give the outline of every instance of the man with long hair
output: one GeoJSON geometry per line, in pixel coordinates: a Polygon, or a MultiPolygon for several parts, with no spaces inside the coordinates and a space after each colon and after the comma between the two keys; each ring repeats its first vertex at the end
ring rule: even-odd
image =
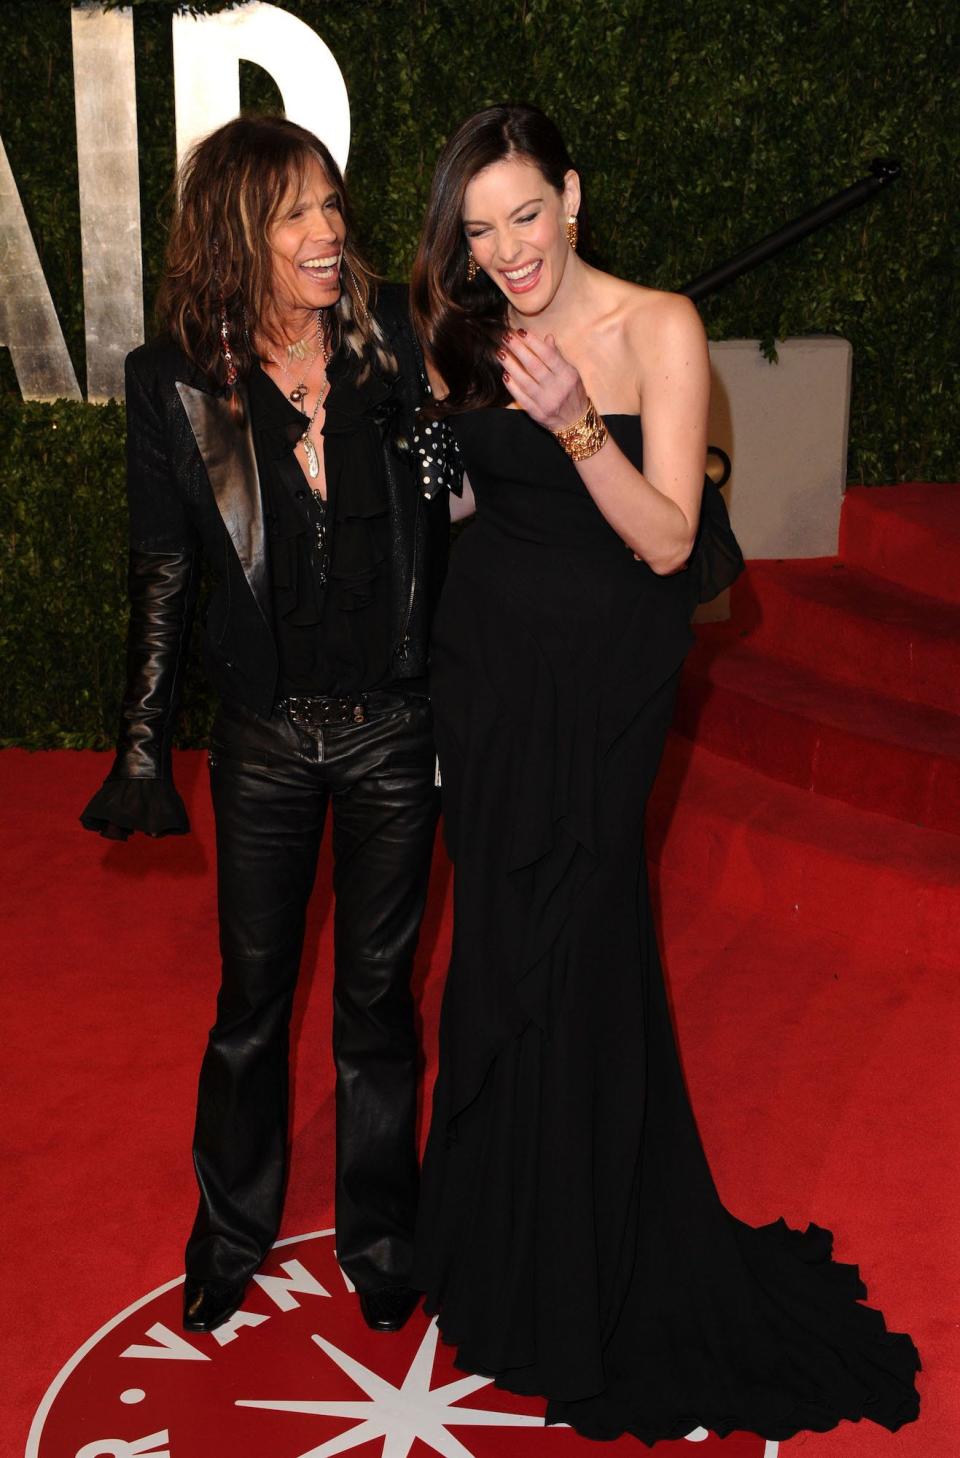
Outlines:
{"type": "Polygon", "coordinates": [[[282,118],[244,116],[218,129],[195,148],[182,167],[159,302],[162,335],[127,358],[131,611],[127,679],[117,756],[111,774],[81,816],[84,826],[115,838],[185,832],[189,825],[171,775],[171,742],[202,557],[216,573],[203,633],[205,664],[220,703],[211,736],[210,771],[216,823],[222,983],[201,1072],[194,1151],[201,1200],[186,1252],[185,1327],[210,1330],[231,1317],[279,1229],[286,1172],[289,1022],[327,804],[333,813],[335,914],[336,1216],[338,1256],[372,1328],[396,1330],[417,1303],[409,1281],[418,1178],[415,1138],[417,1047],[409,979],[424,901],[437,810],[430,711],[425,682],[428,621],[445,559],[448,519],[445,493],[430,500],[415,467],[414,434],[423,370],[401,289],[379,289],[356,246],[341,171],[318,137],[282,118]]]}

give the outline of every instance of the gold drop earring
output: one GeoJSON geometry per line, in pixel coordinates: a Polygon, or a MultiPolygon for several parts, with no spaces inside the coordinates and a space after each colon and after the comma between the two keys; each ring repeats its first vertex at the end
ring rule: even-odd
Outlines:
{"type": "Polygon", "coordinates": [[[472,283],[477,279],[479,269],[474,256],[470,251],[468,258],[466,273],[467,282],[472,283]]]}
{"type": "Polygon", "coordinates": [[[576,215],[569,215],[566,224],[566,235],[569,245],[574,252],[577,252],[578,232],[578,221],[576,215]]]}

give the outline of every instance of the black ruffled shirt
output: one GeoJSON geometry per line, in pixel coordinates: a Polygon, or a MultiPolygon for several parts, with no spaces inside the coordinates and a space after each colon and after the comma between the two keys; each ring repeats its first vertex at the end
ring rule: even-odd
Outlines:
{"type": "Polygon", "coordinates": [[[329,695],[356,692],[387,686],[392,651],[389,591],[390,521],[383,461],[383,432],[391,413],[393,386],[374,372],[358,385],[355,366],[340,350],[328,367],[329,388],[322,437],[315,442],[324,451],[327,497],[325,511],[326,553],[320,551],[317,528],[321,513],[314,502],[296,452],[307,420],[262,369],[255,365],[249,380],[251,420],[264,507],[275,635],[280,663],[278,695],[329,695]]]}

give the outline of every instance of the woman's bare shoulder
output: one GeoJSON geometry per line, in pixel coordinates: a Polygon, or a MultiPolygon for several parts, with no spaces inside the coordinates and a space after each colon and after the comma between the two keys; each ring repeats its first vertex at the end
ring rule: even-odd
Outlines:
{"type": "Polygon", "coordinates": [[[704,329],[695,304],[685,295],[619,280],[623,290],[622,299],[625,326],[631,331],[642,335],[645,339],[658,338],[667,340],[700,339],[704,338],[704,329]]]}
{"type": "Polygon", "coordinates": [[[706,334],[695,304],[685,295],[630,284],[629,297],[625,296],[624,333],[632,357],[637,361],[641,380],[641,391],[653,376],[665,372],[671,376],[679,369],[693,368],[700,373],[707,368],[707,345],[706,334]]]}
{"type": "Polygon", "coordinates": [[[705,338],[696,305],[684,295],[653,288],[612,275],[597,273],[597,296],[600,306],[598,313],[605,326],[625,338],[631,348],[640,343],[647,349],[652,343],[691,342],[705,338]]]}

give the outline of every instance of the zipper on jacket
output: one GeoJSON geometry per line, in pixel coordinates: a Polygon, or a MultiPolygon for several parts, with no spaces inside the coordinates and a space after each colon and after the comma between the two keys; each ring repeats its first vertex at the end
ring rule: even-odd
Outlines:
{"type": "MultiPolygon", "coordinates": [[[[419,536],[419,523],[423,500],[418,479],[417,488],[417,508],[414,520],[414,536],[410,587],[406,612],[401,635],[396,651],[398,657],[404,661],[408,657],[410,640],[409,631],[416,591],[419,536]]],[[[425,365],[416,335],[406,314],[402,314],[400,321],[400,331],[413,354],[416,364],[422,392],[429,398],[432,393],[425,365]]],[[[414,417],[420,406],[414,406],[414,417]]],[[[413,470],[417,474],[416,462],[413,470]]]]}
{"type": "Polygon", "coordinates": [[[406,660],[409,650],[409,627],[414,603],[417,580],[417,567],[419,536],[419,521],[421,509],[421,497],[418,489],[417,500],[417,509],[414,521],[414,537],[410,587],[406,612],[400,641],[396,651],[399,658],[406,660]]]}

